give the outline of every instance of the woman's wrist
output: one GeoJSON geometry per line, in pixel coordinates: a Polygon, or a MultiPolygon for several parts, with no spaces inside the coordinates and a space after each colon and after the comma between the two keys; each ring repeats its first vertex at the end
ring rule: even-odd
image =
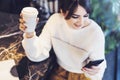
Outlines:
{"type": "Polygon", "coordinates": [[[25,37],[28,38],[32,38],[35,34],[35,32],[25,32],[25,37]]]}

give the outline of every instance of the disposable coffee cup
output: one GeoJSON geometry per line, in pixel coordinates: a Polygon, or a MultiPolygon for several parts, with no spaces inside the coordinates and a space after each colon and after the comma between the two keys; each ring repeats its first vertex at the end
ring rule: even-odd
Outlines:
{"type": "Polygon", "coordinates": [[[24,7],[21,12],[22,14],[23,19],[25,22],[24,26],[25,25],[27,27],[25,31],[26,32],[34,32],[37,24],[36,20],[37,18],[38,12],[36,8],[32,7],[24,7]]]}

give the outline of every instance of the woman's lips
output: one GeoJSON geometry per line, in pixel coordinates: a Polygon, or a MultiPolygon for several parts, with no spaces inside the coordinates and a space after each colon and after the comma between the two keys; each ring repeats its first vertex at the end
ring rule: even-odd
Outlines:
{"type": "Polygon", "coordinates": [[[81,27],[81,25],[75,24],[74,23],[75,27],[81,27]]]}

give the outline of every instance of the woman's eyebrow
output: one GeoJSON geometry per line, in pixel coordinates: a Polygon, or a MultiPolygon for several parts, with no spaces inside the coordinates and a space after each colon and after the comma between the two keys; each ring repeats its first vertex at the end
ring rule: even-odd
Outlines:
{"type": "Polygon", "coordinates": [[[79,17],[81,15],[75,14],[71,15],[74,16],[78,16],[79,17]]]}
{"type": "MultiPolygon", "coordinates": [[[[80,16],[82,15],[74,14],[72,15],[76,16],[80,16]]],[[[85,14],[83,15],[90,15],[87,13],[85,14]]]]}

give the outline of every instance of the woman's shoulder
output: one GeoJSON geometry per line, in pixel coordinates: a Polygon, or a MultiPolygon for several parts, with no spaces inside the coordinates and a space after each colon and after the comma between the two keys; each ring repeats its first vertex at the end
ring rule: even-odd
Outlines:
{"type": "Polygon", "coordinates": [[[95,30],[100,30],[101,32],[102,28],[101,27],[95,20],[91,19],[90,18],[91,22],[91,25],[90,26],[95,30]]]}
{"type": "Polygon", "coordinates": [[[59,13],[55,13],[51,15],[50,18],[51,20],[51,18],[54,19],[62,19],[62,15],[59,13]]]}
{"type": "Polygon", "coordinates": [[[101,26],[95,21],[91,19],[91,23],[92,31],[94,31],[96,35],[104,35],[104,33],[101,26]]]}
{"type": "Polygon", "coordinates": [[[63,21],[63,16],[59,13],[55,13],[53,14],[49,17],[49,18],[47,22],[48,23],[51,25],[53,24],[56,25],[63,23],[64,19],[63,21]]]}
{"type": "Polygon", "coordinates": [[[96,21],[92,19],[90,19],[92,26],[96,27],[100,27],[96,21]]]}
{"type": "Polygon", "coordinates": [[[62,23],[63,23],[60,13],[55,13],[51,15],[47,21],[46,25],[44,26],[52,26],[49,28],[54,28],[54,29],[58,28],[61,24],[62,23]]]}

